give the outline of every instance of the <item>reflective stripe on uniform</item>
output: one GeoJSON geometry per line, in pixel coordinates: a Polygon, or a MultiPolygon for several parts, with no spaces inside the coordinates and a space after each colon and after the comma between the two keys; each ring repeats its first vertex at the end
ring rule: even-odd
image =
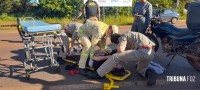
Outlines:
{"type": "Polygon", "coordinates": [[[104,25],[102,29],[102,30],[106,30],[106,27],[109,25],[104,25]]]}
{"type": "Polygon", "coordinates": [[[103,48],[99,48],[102,50],[107,50],[108,47],[106,46],[103,48]]]}
{"type": "Polygon", "coordinates": [[[81,52],[81,56],[88,56],[89,53],[85,52],[81,52]]]}
{"type": "Polygon", "coordinates": [[[90,57],[92,55],[93,57],[94,53],[92,52],[90,52],[90,57]]]}
{"type": "Polygon", "coordinates": [[[80,30],[78,31],[80,35],[80,37],[82,37],[84,32],[83,31],[82,29],[78,29],[80,30]]]}

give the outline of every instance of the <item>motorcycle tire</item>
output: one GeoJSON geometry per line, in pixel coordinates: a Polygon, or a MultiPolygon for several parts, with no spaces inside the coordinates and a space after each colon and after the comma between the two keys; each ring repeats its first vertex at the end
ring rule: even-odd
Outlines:
{"type": "Polygon", "coordinates": [[[148,38],[156,44],[154,48],[155,53],[159,48],[159,42],[157,38],[154,34],[147,34],[149,33],[145,34],[148,38]]]}
{"type": "Polygon", "coordinates": [[[189,46],[186,52],[186,58],[190,65],[195,69],[199,71],[200,71],[200,42],[196,42],[198,43],[195,43],[189,46]]]}

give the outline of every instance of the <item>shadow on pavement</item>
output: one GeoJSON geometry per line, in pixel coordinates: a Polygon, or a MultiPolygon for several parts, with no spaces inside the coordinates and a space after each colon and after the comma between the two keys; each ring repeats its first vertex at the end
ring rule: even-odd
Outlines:
{"type": "Polygon", "coordinates": [[[18,41],[10,40],[0,40],[4,42],[15,43],[22,43],[22,41],[18,41]]]}

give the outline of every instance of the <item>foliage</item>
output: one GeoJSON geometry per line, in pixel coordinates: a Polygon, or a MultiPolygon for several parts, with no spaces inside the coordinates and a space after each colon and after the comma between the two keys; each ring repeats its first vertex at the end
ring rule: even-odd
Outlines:
{"type": "Polygon", "coordinates": [[[12,0],[0,0],[0,5],[1,9],[0,7],[0,13],[10,13],[11,10],[12,12],[12,7],[13,9],[12,4],[12,0]]]}
{"type": "Polygon", "coordinates": [[[8,14],[6,13],[4,13],[0,15],[0,21],[16,21],[16,18],[12,16],[8,16],[8,14]]]}
{"type": "Polygon", "coordinates": [[[152,5],[155,9],[156,7],[157,9],[156,4],[158,4],[158,8],[172,8],[173,4],[173,1],[171,0],[161,0],[163,1],[159,0],[148,0],[152,5]]]}
{"type": "MultiPolygon", "coordinates": [[[[30,0],[0,0],[0,20],[2,20],[6,21],[10,20],[12,21],[16,19],[12,17],[24,17],[28,16],[40,18],[40,19],[47,18],[51,18],[55,20],[55,18],[59,19],[68,18],[72,18],[77,16],[83,4],[83,0],[39,0],[40,2],[40,4],[36,5],[32,5],[34,4],[30,3],[30,0]],[[12,16],[10,17],[5,17],[7,16],[12,16]]],[[[121,16],[128,17],[132,17],[131,13],[133,8],[131,7],[106,7],[102,8],[101,6],[101,14],[104,15],[104,16],[100,16],[103,18],[105,15],[105,17],[116,16],[114,15],[119,15],[120,18],[121,16]]],[[[175,8],[176,6],[176,0],[148,0],[156,9],[155,4],[159,4],[159,8],[175,8]]],[[[183,9],[184,9],[184,5],[187,1],[191,1],[189,0],[180,0],[179,9],[176,10],[183,16],[184,16],[183,9]]],[[[133,6],[134,4],[134,3],[138,1],[139,0],[133,0],[133,6]]],[[[112,18],[115,19],[117,18],[112,18]]]]}

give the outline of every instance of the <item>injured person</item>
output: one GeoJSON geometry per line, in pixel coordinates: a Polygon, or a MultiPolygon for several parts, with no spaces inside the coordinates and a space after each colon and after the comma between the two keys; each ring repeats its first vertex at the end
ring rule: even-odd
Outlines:
{"type": "MultiPolygon", "coordinates": [[[[113,54],[117,52],[116,48],[115,50],[113,50],[110,52],[96,52],[93,59],[92,60],[88,58],[86,63],[86,67],[89,67],[94,69],[95,72],[109,57],[113,54]]],[[[117,76],[124,76],[125,74],[125,69],[121,66],[123,65],[117,64],[112,71],[111,70],[112,75],[117,76]]],[[[73,55],[69,56],[66,57],[67,60],[69,60],[77,62],[80,60],[80,53],[78,53],[74,52],[73,55]]],[[[84,73],[83,71],[80,71],[80,74],[86,76],[90,73],[91,70],[85,69],[84,73]]]]}

